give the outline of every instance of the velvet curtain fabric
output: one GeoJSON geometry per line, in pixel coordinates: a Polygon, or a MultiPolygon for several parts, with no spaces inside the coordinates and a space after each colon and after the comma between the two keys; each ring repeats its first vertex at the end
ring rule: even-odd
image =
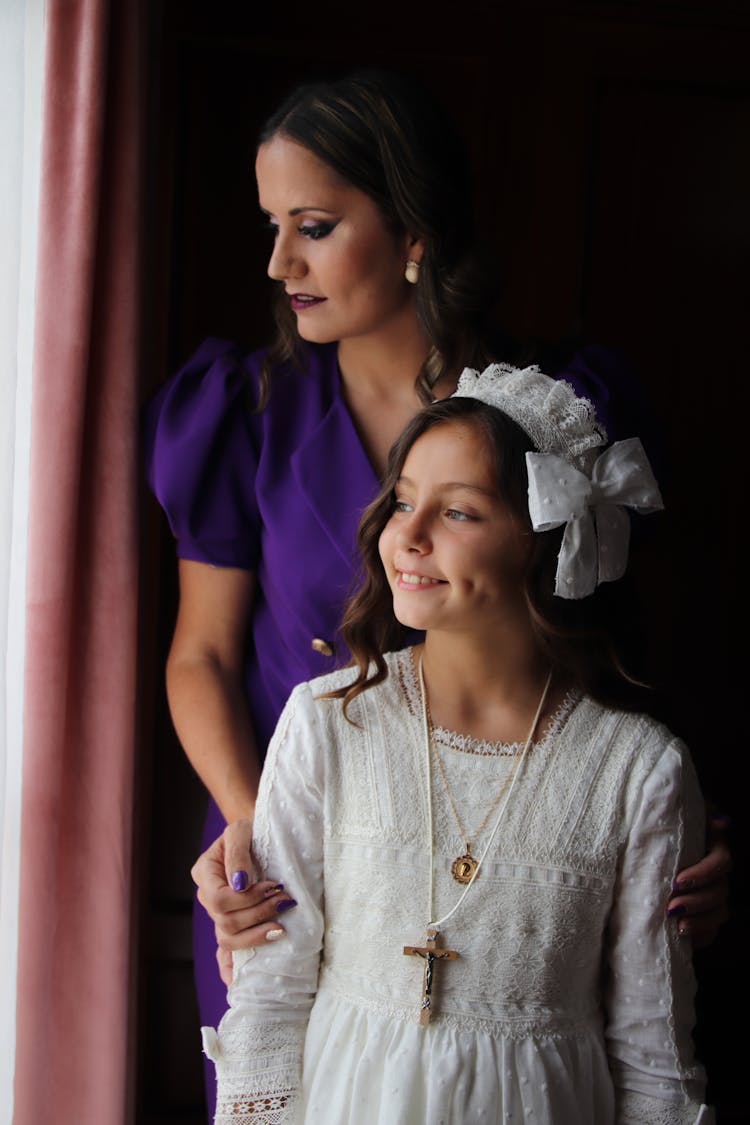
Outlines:
{"type": "Polygon", "coordinates": [[[114,0],[48,0],[32,416],[18,978],[14,1125],[33,1125],[52,1120],[70,1125],[113,1125],[126,1119],[129,986],[133,751],[135,722],[137,595],[136,520],[140,82],[140,3],[114,0]]]}

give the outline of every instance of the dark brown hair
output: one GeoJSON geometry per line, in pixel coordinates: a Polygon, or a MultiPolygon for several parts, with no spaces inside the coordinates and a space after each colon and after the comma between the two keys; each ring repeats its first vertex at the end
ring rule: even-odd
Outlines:
{"type": "MultiPolygon", "coordinates": [[[[393,446],[380,492],[362,515],[356,538],[363,566],[359,588],[346,606],[340,632],[357,668],[357,677],[347,686],[331,693],[331,697],[344,699],[344,710],[359,693],[382,681],[388,675],[383,653],[403,646],[406,632],[394,616],[392,594],[378,553],[379,538],[394,509],[394,491],[408,453],[419,437],[438,426],[459,422],[471,424],[483,438],[492,459],[499,495],[520,523],[531,531],[528,508],[525,453],[535,447],[523,430],[502,412],[474,398],[444,398],[423,409],[412,419],[393,446]]],[[[620,608],[614,613],[610,592],[601,586],[591,597],[574,601],[554,596],[555,572],[563,531],[559,529],[533,534],[533,544],[524,582],[524,593],[536,642],[548,663],[579,688],[604,703],[629,708],[642,706],[641,684],[624,670],[614,639],[620,608]]]]}
{"type": "MultiPolygon", "coordinates": [[[[430,390],[443,374],[471,366],[483,368],[490,359],[483,341],[496,296],[495,272],[477,245],[468,156],[447,115],[421,86],[402,74],[368,69],[331,82],[304,85],[294,90],[262,128],[259,145],[281,135],[300,144],[350,184],[368,195],[377,205],[391,231],[409,233],[426,243],[415,293],[417,319],[432,348],[417,378],[417,391],[425,404],[432,399],[430,390]]],[[[269,374],[275,364],[300,362],[300,342],[293,313],[280,285],[274,307],[277,334],[262,369],[261,408],[267,398],[269,374]]]]}

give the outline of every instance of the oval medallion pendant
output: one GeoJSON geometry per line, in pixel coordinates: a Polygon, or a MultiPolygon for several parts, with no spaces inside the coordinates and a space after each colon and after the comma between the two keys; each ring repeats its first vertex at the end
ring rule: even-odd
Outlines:
{"type": "Polygon", "coordinates": [[[456,859],[451,866],[451,874],[455,881],[464,885],[468,884],[471,880],[478,866],[478,861],[468,852],[456,859]]]}

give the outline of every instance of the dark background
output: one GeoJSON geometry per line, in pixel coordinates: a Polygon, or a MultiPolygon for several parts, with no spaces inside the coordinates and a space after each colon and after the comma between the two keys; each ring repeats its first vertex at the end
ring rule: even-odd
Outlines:
{"type": "MultiPolygon", "coordinates": [[[[750,14],[744,2],[460,3],[447,19],[430,6],[383,0],[377,5],[152,0],[148,7],[146,202],[143,398],[208,335],[228,335],[254,348],[269,340],[269,283],[264,272],[269,238],[261,228],[252,169],[257,127],[289,87],[306,78],[337,74],[357,65],[379,65],[415,71],[443,102],[465,135],[475,175],[481,234],[496,252],[502,284],[497,323],[510,337],[550,347],[576,340],[617,350],[642,380],[652,422],[661,435],[666,513],[636,554],[652,639],[649,657],[664,715],[693,749],[705,791],[732,819],[736,868],[732,919],[711,948],[699,954],[699,1043],[720,1125],[746,1120],[741,1044],[730,1015],[748,978],[739,936],[748,930],[743,893],[747,853],[741,768],[748,744],[745,699],[746,601],[739,568],[744,564],[746,480],[738,459],[747,439],[747,328],[750,305],[750,14]]],[[[160,511],[143,490],[141,731],[137,820],[133,1105],[138,1125],[203,1123],[199,1021],[192,990],[189,868],[198,850],[205,798],[174,738],[163,693],[163,670],[175,607],[175,555],[160,511]]]]}

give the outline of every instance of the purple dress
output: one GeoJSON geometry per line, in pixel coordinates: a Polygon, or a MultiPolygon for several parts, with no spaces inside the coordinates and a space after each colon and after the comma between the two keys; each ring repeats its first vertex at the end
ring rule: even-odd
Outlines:
{"type": "MultiPolygon", "coordinates": [[[[261,755],[293,686],[347,663],[348,654],[336,637],[342,608],[356,575],[355,533],[361,512],[374,495],[379,484],[341,395],[336,345],[308,345],[305,371],[281,369],[274,372],[268,404],[260,414],[252,413],[262,352],[245,355],[227,340],[208,339],[147,405],[144,430],[148,483],[168,516],[179,558],[256,571],[257,588],[247,642],[245,672],[248,701],[261,755]],[[333,654],[321,653],[321,641],[333,654]]],[[[572,383],[577,392],[592,399],[611,439],[630,435],[614,433],[613,392],[622,379],[610,354],[591,349],[579,352],[560,375],[572,383]]],[[[216,970],[214,925],[198,905],[194,913],[195,976],[202,1025],[217,1027],[226,1008],[226,990],[216,970]]],[[[211,801],[204,832],[205,847],[222,832],[225,822],[211,801]]],[[[211,1121],[215,1099],[214,1064],[206,1062],[206,1086],[211,1121]]]]}

